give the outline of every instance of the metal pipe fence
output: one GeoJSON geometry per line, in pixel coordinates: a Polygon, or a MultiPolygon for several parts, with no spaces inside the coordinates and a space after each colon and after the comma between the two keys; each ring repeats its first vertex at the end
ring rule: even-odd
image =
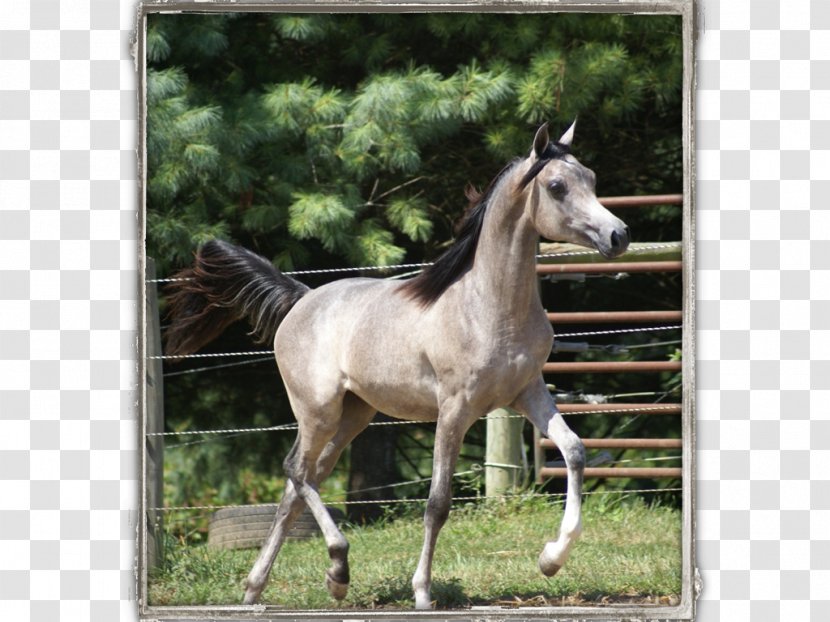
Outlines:
{"type": "Polygon", "coordinates": [[[677,310],[669,311],[612,311],[590,312],[555,312],[547,314],[548,320],[555,324],[592,324],[647,323],[678,322],[682,321],[682,311],[677,310]]]}

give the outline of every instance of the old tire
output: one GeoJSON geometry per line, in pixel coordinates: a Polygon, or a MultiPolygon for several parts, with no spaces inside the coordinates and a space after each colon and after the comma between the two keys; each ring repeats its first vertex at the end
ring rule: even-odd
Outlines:
{"type": "MultiPolygon", "coordinates": [[[[221,509],[214,513],[208,526],[208,546],[227,549],[260,548],[268,534],[277,508],[273,505],[251,505],[238,507],[221,509]]],[[[321,533],[315,519],[306,507],[288,532],[287,539],[296,540],[314,537],[321,533]]],[[[330,514],[337,524],[345,519],[344,513],[336,508],[328,508],[330,514]]]]}

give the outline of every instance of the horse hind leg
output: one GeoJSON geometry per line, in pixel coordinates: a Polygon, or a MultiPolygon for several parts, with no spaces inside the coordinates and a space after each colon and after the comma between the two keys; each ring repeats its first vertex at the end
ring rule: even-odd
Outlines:
{"type": "MultiPolygon", "coordinates": [[[[361,432],[368,426],[375,414],[376,410],[352,394],[348,393],[344,396],[343,412],[339,429],[332,440],[326,445],[317,462],[318,481],[322,482],[332,471],[345,447],[361,432]]],[[[331,540],[326,540],[332,565],[326,572],[326,586],[331,596],[338,600],[345,598],[350,580],[348,557],[349,544],[336,525],[337,535],[331,540]]],[[[326,510],[325,519],[334,524],[326,510]]]]}
{"type": "MultiPolygon", "coordinates": [[[[291,527],[302,511],[304,503],[297,493],[293,483],[289,480],[265,542],[260,551],[259,555],[246,580],[246,589],[243,604],[250,605],[258,601],[267,583],[270,572],[277,555],[282,546],[291,527]]],[[[289,459],[297,451],[300,441],[299,435],[289,455],[289,459]]]]}
{"type": "Polygon", "coordinates": [[[374,409],[352,394],[348,392],[343,399],[341,416],[337,419],[337,427],[319,425],[320,418],[314,419],[314,433],[303,436],[309,440],[303,443],[291,464],[287,464],[287,473],[299,495],[309,508],[322,531],[332,564],[326,572],[326,586],[333,599],[342,600],[346,596],[350,579],[348,559],[349,544],[329,513],[319,495],[318,485],[332,470],[344,448],[368,425],[375,413],[374,409]]]}
{"type": "MultiPolygon", "coordinates": [[[[293,478],[289,475],[286,490],[267,539],[248,577],[243,604],[254,604],[259,598],[267,582],[272,566],[290,528],[306,504],[293,478]]],[[[306,482],[316,491],[317,486],[331,473],[344,448],[367,426],[375,414],[375,410],[351,394],[346,394],[338,427],[332,439],[326,443],[317,460],[312,477],[306,477],[306,482]]],[[[333,527],[341,537],[333,536],[333,547],[328,535],[326,539],[333,565],[326,573],[327,589],[337,599],[345,598],[349,583],[348,544],[324,507],[325,515],[324,521],[329,524],[329,535],[333,527]]],[[[301,461],[302,448],[301,435],[297,439],[285,462],[286,473],[295,472],[295,465],[301,461]]],[[[306,457],[309,461],[313,455],[307,453],[306,457]]],[[[320,524],[318,514],[313,514],[320,524]]],[[[321,525],[322,530],[326,536],[326,529],[321,525]]]]}

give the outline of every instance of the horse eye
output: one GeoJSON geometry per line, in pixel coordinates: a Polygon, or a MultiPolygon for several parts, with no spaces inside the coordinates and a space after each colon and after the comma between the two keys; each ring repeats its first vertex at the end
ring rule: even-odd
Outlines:
{"type": "Polygon", "coordinates": [[[564,182],[557,180],[552,180],[548,185],[548,189],[551,194],[555,199],[560,200],[567,194],[567,188],[564,182]]]}

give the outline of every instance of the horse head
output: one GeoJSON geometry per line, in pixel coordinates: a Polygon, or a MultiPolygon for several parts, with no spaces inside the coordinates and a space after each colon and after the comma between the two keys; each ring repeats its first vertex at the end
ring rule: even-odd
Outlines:
{"type": "Polygon", "coordinates": [[[520,190],[528,189],[525,213],[541,236],[552,240],[569,242],[594,248],[607,258],[614,258],[624,253],[629,244],[629,230],[623,221],[616,217],[600,204],[595,193],[596,177],[593,171],[584,166],[570,153],[576,122],[575,120],[558,141],[550,142],[547,124],[543,124],[537,131],[526,165],[526,171],[520,183],[520,190]]]}

